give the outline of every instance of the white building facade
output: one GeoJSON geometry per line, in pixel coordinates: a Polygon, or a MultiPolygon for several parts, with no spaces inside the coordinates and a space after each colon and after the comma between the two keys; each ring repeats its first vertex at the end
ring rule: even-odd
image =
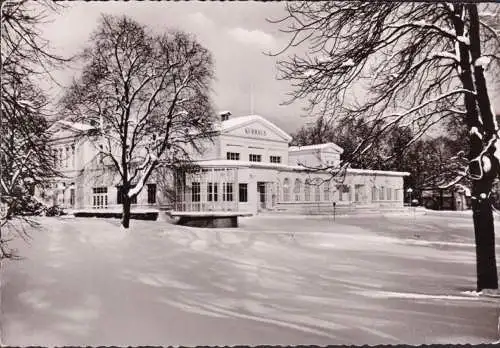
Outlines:
{"type": "MultiPolygon", "coordinates": [[[[189,173],[174,173],[160,170],[155,173],[133,203],[132,209],[142,207],[188,211],[236,211],[256,213],[260,211],[285,211],[297,213],[318,213],[331,211],[333,203],[337,206],[394,208],[403,207],[403,177],[409,173],[348,169],[342,179],[333,178],[327,167],[336,167],[340,162],[341,148],[332,143],[300,147],[290,147],[291,136],[261,116],[255,115],[230,118],[227,113],[220,123],[218,135],[205,146],[203,153],[192,154],[199,170],[189,173]],[[326,170],[317,170],[323,166],[326,170]]],[[[118,208],[121,202],[120,181],[110,165],[99,159],[99,150],[90,138],[78,137],[80,132],[91,128],[86,124],[59,121],[51,128],[55,164],[63,174],[45,194],[45,199],[66,208],[79,209],[103,209],[118,208]]]]}

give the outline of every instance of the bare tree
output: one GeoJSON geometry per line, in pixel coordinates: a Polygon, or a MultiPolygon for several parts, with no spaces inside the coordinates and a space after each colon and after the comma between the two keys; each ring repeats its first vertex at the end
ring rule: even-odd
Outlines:
{"type": "MultiPolygon", "coordinates": [[[[493,179],[497,176],[499,167],[496,151],[498,143],[498,126],[494,117],[488,92],[486,69],[490,72],[489,81],[497,86],[500,43],[498,28],[498,4],[488,4],[363,2],[348,2],[291,2],[286,4],[287,16],[273,22],[283,26],[283,31],[292,35],[289,44],[279,54],[305,47],[307,52],[304,56],[297,52],[278,63],[281,79],[292,81],[294,89],[288,103],[304,97],[309,101],[308,111],[338,120],[349,119],[362,119],[372,127],[354,151],[358,155],[370,151],[370,147],[394,128],[402,125],[410,127],[414,135],[407,145],[411,144],[436,125],[442,125],[458,115],[462,115],[470,133],[468,176],[472,181],[472,202],[477,262],[477,289],[498,289],[493,220],[490,197],[493,179]],[[482,16],[477,12],[480,5],[482,16]]],[[[349,163],[343,162],[341,170],[348,167],[349,163]]],[[[464,178],[460,175],[450,185],[464,178]]]]}
{"type": "MultiPolygon", "coordinates": [[[[1,63],[0,166],[0,189],[1,195],[0,208],[0,228],[5,226],[14,217],[20,215],[33,198],[33,190],[36,185],[43,185],[50,176],[57,175],[52,166],[53,162],[48,146],[47,98],[38,85],[38,78],[43,77],[50,77],[50,69],[63,65],[67,60],[51,53],[48,48],[48,41],[41,36],[36,27],[45,22],[48,15],[58,8],[50,2],[43,2],[34,3],[26,1],[11,2],[1,1],[1,63]]],[[[0,234],[0,258],[12,258],[12,253],[8,249],[5,234],[0,234]]]]}
{"type": "Polygon", "coordinates": [[[118,172],[123,188],[123,213],[122,224],[125,228],[129,227],[131,201],[141,190],[155,169],[161,164],[167,166],[175,162],[191,160],[192,151],[202,146],[202,139],[210,137],[215,115],[209,98],[210,84],[213,78],[213,63],[210,53],[192,37],[182,32],[174,31],[159,35],[149,33],[146,27],[126,17],[116,17],[103,15],[98,28],[91,37],[91,46],[84,51],[83,56],[86,64],[80,78],[75,81],[61,104],[77,119],[99,124],[97,131],[87,135],[100,149],[100,154],[118,172]]]}

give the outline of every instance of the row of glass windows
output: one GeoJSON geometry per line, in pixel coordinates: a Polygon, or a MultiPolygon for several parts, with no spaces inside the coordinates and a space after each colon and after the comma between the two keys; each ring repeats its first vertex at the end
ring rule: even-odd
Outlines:
{"type": "MultiPolygon", "coordinates": [[[[231,160],[240,160],[240,153],[234,152],[227,152],[226,155],[226,159],[231,160]]],[[[262,155],[258,154],[249,154],[249,161],[254,162],[262,162],[262,155]]],[[[281,163],[281,156],[270,156],[269,158],[269,162],[272,163],[281,163]]]]}
{"type": "MultiPolygon", "coordinates": [[[[209,182],[207,185],[207,201],[211,202],[215,202],[219,201],[219,183],[215,183],[209,182]]],[[[233,183],[222,183],[222,190],[221,195],[222,201],[226,202],[230,202],[234,201],[233,189],[234,185],[233,183]]],[[[192,202],[201,202],[201,184],[198,182],[192,182],[191,187],[191,198],[192,202]]],[[[238,183],[238,197],[239,202],[248,202],[248,183],[238,183]]]]}
{"type": "Polygon", "coordinates": [[[75,151],[75,145],[70,145],[72,146],[67,145],[69,146],[63,146],[56,148],[55,147],[52,151],[55,165],[60,168],[64,168],[75,167],[75,158],[76,160],[75,151]]]}
{"type": "MultiPolygon", "coordinates": [[[[103,208],[108,206],[108,187],[94,187],[92,190],[92,202],[94,208],[103,208]]],[[[156,184],[147,184],[147,204],[156,204],[156,190],[157,192],[156,184]]],[[[124,195],[122,186],[117,186],[117,204],[122,204],[124,195]]],[[[137,195],[131,199],[131,204],[137,204],[137,195]]]]}
{"type": "MultiPolygon", "coordinates": [[[[299,178],[295,180],[293,190],[293,198],[290,189],[290,182],[288,178],[285,178],[283,182],[283,201],[297,201],[322,201],[320,200],[328,201],[337,199],[341,201],[345,200],[352,201],[358,202],[365,201],[367,197],[365,193],[365,185],[359,184],[354,185],[354,196],[353,198],[351,188],[347,185],[336,185],[336,189],[331,193],[330,182],[319,183],[315,183],[308,179],[304,183],[304,188],[302,191],[302,182],[299,178]],[[338,192],[335,198],[335,191],[338,192]]],[[[399,200],[398,190],[388,187],[372,187],[372,201],[384,201],[399,200]]]]}

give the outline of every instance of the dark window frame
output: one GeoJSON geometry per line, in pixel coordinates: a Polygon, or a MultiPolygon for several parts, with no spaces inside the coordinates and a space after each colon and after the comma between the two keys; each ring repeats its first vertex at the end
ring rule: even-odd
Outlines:
{"type": "Polygon", "coordinates": [[[201,202],[201,183],[199,182],[192,182],[191,185],[192,190],[191,191],[191,201],[194,202],[201,202]]]}
{"type": "Polygon", "coordinates": [[[281,156],[270,156],[270,163],[275,163],[280,164],[281,162],[281,156]]]}
{"type": "Polygon", "coordinates": [[[246,183],[239,183],[239,202],[243,202],[244,203],[248,202],[248,184],[246,183]]]}
{"type": "Polygon", "coordinates": [[[212,202],[217,202],[218,200],[218,183],[214,183],[210,182],[207,185],[207,201],[212,202]]]}
{"type": "Polygon", "coordinates": [[[229,160],[240,160],[240,153],[236,152],[226,152],[226,159],[229,160]]]}
{"type": "Polygon", "coordinates": [[[262,155],[260,154],[249,154],[249,161],[252,162],[262,162],[262,155]]]}
{"type": "Polygon", "coordinates": [[[149,183],[151,184],[147,184],[147,203],[150,204],[156,204],[156,201],[157,187],[155,183],[149,183]]]}
{"type": "Polygon", "coordinates": [[[233,195],[234,191],[233,187],[233,183],[224,183],[223,201],[230,202],[232,202],[234,199],[233,195]]]}

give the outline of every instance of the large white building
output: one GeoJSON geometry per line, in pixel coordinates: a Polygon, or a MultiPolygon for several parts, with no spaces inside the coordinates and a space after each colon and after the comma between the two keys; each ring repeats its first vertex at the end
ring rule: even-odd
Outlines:
{"type": "MultiPolygon", "coordinates": [[[[309,213],[331,210],[333,201],[338,206],[346,205],[356,207],[403,207],[403,177],[409,173],[352,169],[348,169],[342,181],[333,180],[330,171],[316,169],[323,167],[334,167],[340,163],[342,148],[332,143],[300,147],[290,147],[291,136],[265,118],[257,115],[230,118],[230,113],[224,113],[218,129],[218,134],[204,151],[193,156],[200,169],[194,173],[172,173],[160,170],[155,173],[134,202],[132,207],[150,207],[188,211],[214,211],[229,210],[255,213],[264,210],[309,213]]],[[[93,127],[80,123],[59,120],[51,129],[55,163],[64,175],[56,181],[51,189],[41,194],[44,198],[66,208],[81,209],[107,209],[120,206],[121,201],[120,182],[109,164],[99,159],[96,143],[78,134],[93,127]]]]}

